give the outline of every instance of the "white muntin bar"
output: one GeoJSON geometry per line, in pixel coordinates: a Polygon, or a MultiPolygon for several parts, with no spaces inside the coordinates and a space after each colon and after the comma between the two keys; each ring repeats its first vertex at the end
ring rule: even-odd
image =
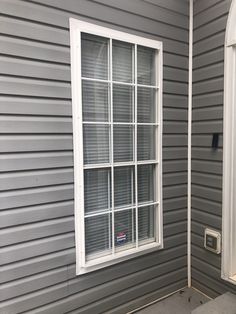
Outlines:
{"type": "MultiPolygon", "coordinates": [[[[96,212],[87,213],[84,217],[87,218],[99,216],[110,214],[112,213],[112,210],[110,209],[105,210],[96,212]]],[[[133,205],[127,206],[114,208],[114,212],[118,212],[127,211],[133,209],[134,209],[134,204],[131,204],[133,205]]],[[[147,202],[139,204],[138,207],[139,208],[147,207],[152,206],[159,205],[159,202],[157,201],[155,202],[147,202]]]]}
{"type": "Polygon", "coordinates": [[[157,85],[151,85],[137,84],[137,87],[146,88],[155,89],[159,89],[159,86],[157,85]]]}
{"type": "MultiPolygon", "coordinates": [[[[138,84],[132,83],[121,81],[114,81],[113,79],[112,83],[116,85],[132,86],[130,87],[137,85],[137,87],[144,88],[154,89],[158,90],[159,88],[159,86],[157,85],[150,85],[138,84]]],[[[106,80],[102,79],[94,78],[85,77],[81,77],[82,81],[89,81],[93,82],[104,83],[108,84],[111,83],[111,79],[106,80]]]]}
{"type": "Polygon", "coordinates": [[[110,150],[111,154],[110,158],[111,162],[111,185],[112,215],[112,254],[114,257],[115,253],[115,225],[114,221],[115,217],[114,212],[114,153],[113,149],[114,145],[113,140],[114,139],[113,134],[113,84],[112,80],[113,76],[112,52],[112,40],[110,37],[109,44],[109,66],[110,72],[109,70],[110,86],[110,119],[111,123],[110,136],[110,150]]]}
{"type": "Polygon", "coordinates": [[[134,152],[135,172],[135,200],[136,228],[136,248],[138,248],[138,176],[137,157],[137,44],[135,44],[134,62],[135,62],[134,70],[135,78],[134,76],[135,87],[134,106],[134,112],[135,132],[135,139],[134,152]]]}

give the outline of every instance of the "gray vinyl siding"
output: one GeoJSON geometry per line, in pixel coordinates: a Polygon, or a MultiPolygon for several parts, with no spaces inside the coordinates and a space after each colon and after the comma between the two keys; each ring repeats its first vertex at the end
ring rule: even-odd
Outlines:
{"type": "Polygon", "coordinates": [[[185,0],[69,0],[38,0],[34,1],[0,0],[0,115],[0,190],[0,310],[0,314],[27,313],[59,314],[64,313],[123,313],[186,286],[186,251],[187,139],[187,91],[188,69],[188,6],[185,0]],[[69,31],[69,17],[78,18],[120,30],[163,41],[164,51],[164,131],[163,146],[164,246],[163,250],[121,263],[101,270],[77,277],[75,273],[75,249],[74,230],[72,126],[69,31]]]}
{"type": "Polygon", "coordinates": [[[194,54],[193,65],[193,107],[192,152],[192,285],[210,296],[214,297],[229,290],[236,292],[236,287],[227,283],[220,278],[221,266],[221,257],[203,249],[203,244],[204,228],[209,227],[221,231],[222,227],[222,177],[223,129],[223,95],[224,73],[224,50],[225,30],[230,4],[229,0],[224,1],[214,0],[209,1],[201,0],[197,0],[194,5],[194,45],[193,50],[194,54]],[[212,133],[220,133],[219,149],[215,150],[211,149],[212,133]]]}

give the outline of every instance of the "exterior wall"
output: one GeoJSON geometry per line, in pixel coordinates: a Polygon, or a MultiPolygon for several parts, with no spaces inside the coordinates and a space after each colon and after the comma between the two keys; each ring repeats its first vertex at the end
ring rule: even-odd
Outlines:
{"type": "MultiPolygon", "coordinates": [[[[0,101],[1,123],[0,150],[1,154],[0,173],[0,243],[2,247],[0,253],[1,274],[0,279],[0,312],[5,314],[14,313],[85,313],[122,313],[186,286],[186,241],[187,123],[188,35],[188,6],[186,0],[68,0],[38,0],[32,1],[0,0],[1,17],[0,54],[0,101]],[[74,232],[72,134],[70,76],[69,16],[79,18],[106,26],[163,41],[164,47],[164,146],[163,150],[164,164],[164,244],[166,249],[79,277],[75,277],[75,253],[74,232]]],[[[216,169],[222,170],[216,163],[216,169]]],[[[206,136],[206,144],[210,136],[206,136]]]]}
{"type": "Polygon", "coordinates": [[[209,227],[221,231],[222,219],[222,156],[223,148],[222,144],[223,132],[223,96],[224,74],[224,50],[225,30],[230,4],[229,0],[222,1],[216,0],[209,1],[201,0],[197,0],[194,5],[194,46],[193,50],[194,54],[193,67],[193,124],[192,147],[192,282],[193,286],[213,297],[230,290],[236,293],[236,286],[231,285],[220,278],[221,268],[221,256],[216,255],[207,251],[203,247],[204,227],[209,227]],[[220,133],[220,148],[216,150],[211,149],[212,133],[220,133]]]}

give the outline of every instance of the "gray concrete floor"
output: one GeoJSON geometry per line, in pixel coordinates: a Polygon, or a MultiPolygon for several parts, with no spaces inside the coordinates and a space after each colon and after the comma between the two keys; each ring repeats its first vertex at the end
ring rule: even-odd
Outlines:
{"type": "Polygon", "coordinates": [[[202,304],[203,304],[210,300],[205,296],[193,289],[189,288],[186,288],[182,290],[163,300],[135,312],[137,314],[190,314],[192,310],[193,310],[202,304]]]}

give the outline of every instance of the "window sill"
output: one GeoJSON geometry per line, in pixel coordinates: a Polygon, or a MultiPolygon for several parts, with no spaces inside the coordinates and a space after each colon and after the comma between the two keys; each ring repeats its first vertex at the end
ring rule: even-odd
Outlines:
{"type": "Polygon", "coordinates": [[[88,261],[85,265],[86,266],[78,268],[76,274],[79,275],[83,274],[103,268],[109,266],[113,265],[117,263],[149,253],[162,249],[164,247],[159,243],[154,242],[156,243],[152,243],[145,245],[144,245],[138,248],[130,249],[126,251],[122,251],[117,253],[115,258],[111,255],[97,259],[88,261]]]}

